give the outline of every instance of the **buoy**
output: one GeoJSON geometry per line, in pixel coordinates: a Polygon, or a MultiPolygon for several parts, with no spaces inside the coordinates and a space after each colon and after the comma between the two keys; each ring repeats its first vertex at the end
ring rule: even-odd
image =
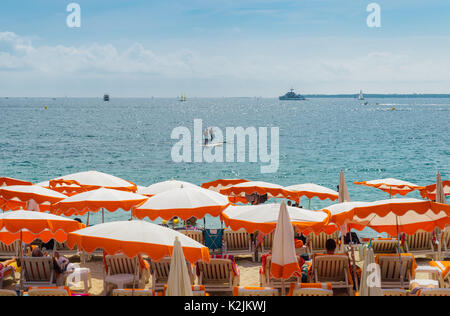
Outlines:
{"type": "Polygon", "coordinates": [[[394,107],[393,106],[392,111],[395,111],[397,109],[394,107]]]}
{"type": "Polygon", "coordinates": [[[167,220],[162,220],[162,224],[167,224],[167,220]]]}
{"type": "Polygon", "coordinates": [[[174,224],[178,224],[179,222],[179,220],[178,219],[174,219],[173,222],[174,224]]]}
{"type": "Polygon", "coordinates": [[[43,107],[46,109],[44,110],[47,110],[47,106],[43,107]]]}

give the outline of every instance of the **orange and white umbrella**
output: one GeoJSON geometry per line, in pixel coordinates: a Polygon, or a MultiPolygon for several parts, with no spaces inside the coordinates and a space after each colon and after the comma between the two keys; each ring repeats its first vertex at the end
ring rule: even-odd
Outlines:
{"type": "Polygon", "coordinates": [[[35,240],[39,239],[45,242],[54,239],[60,242],[66,241],[68,233],[85,227],[86,226],[74,220],[50,214],[30,211],[18,211],[16,212],[9,212],[0,215],[0,239],[3,243],[10,244],[21,239],[26,243],[30,243],[35,240]]]}
{"type": "Polygon", "coordinates": [[[241,179],[218,179],[213,181],[204,183],[200,187],[218,192],[219,192],[230,187],[241,183],[248,182],[249,182],[249,180],[241,179]]]}
{"type": "Polygon", "coordinates": [[[146,188],[142,188],[137,192],[140,194],[145,195],[151,197],[164,192],[169,191],[174,189],[185,188],[199,189],[200,187],[196,185],[189,182],[181,181],[172,179],[172,180],[165,181],[153,184],[146,188]]]}
{"type": "Polygon", "coordinates": [[[83,216],[88,212],[96,213],[102,209],[106,210],[110,212],[114,212],[119,209],[126,211],[130,211],[134,207],[146,201],[148,197],[125,191],[101,188],[94,190],[85,192],[67,198],[51,206],[52,213],[67,216],[79,215],[83,216]]]}
{"type": "Polygon", "coordinates": [[[61,192],[69,196],[90,190],[94,190],[100,188],[105,188],[112,189],[135,192],[137,191],[137,186],[132,182],[104,173],[96,171],[87,171],[68,175],[50,180],[49,183],[49,187],[54,190],[61,192]]]}
{"type": "MultiPolygon", "coordinates": [[[[442,181],[443,180],[440,181],[441,185],[439,185],[439,179],[442,179],[441,178],[440,174],[438,174],[438,178],[436,183],[431,185],[426,186],[422,189],[420,191],[421,197],[429,199],[438,201],[437,198],[437,191],[440,186],[444,196],[450,196],[450,180],[442,181]]],[[[445,199],[440,201],[442,202],[441,203],[445,201],[445,199]]]]}
{"type": "Polygon", "coordinates": [[[285,291],[284,280],[290,278],[293,274],[301,275],[301,270],[299,266],[295,249],[294,236],[294,231],[291,223],[291,219],[285,203],[282,201],[279,211],[279,215],[274,235],[272,250],[271,276],[278,279],[282,279],[282,295],[285,291]]]}
{"type": "MultiPolygon", "coordinates": [[[[225,225],[230,227],[236,231],[242,228],[251,233],[258,231],[260,231],[266,234],[269,233],[275,229],[278,221],[280,210],[282,204],[261,204],[259,205],[253,205],[237,206],[231,205],[224,210],[221,215],[221,219],[224,221],[225,225]]],[[[329,223],[330,215],[325,211],[313,211],[295,207],[285,206],[287,212],[291,221],[291,225],[296,226],[298,230],[304,231],[305,233],[314,232],[318,232],[329,223]]]]}
{"type": "Polygon", "coordinates": [[[159,217],[165,220],[169,220],[174,217],[178,217],[184,220],[194,217],[200,219],[208,214],[214,217],[218,217],[223,210],[230,204],[226,196],[213,191],[201,188],[198,189],[181,187],[177,189],[170,190],[156,195],[150,198],[143,204],[133,209],[133,216],[142,219],[147,217],[153,220],[159,217]]]}
{"type": "Polygon", "coordinates": [[[25,206],[26,208],[35,210],[38,207],[40,211],[49,211],[50,205],[60,201],[68,197],[58,192],[35,185],[16,185],[14,186],[0,187],[0,198],[5,201],[9,201],[17,206],[25,206]]]}
{"type": "Polygon", "coordinates": [[[33,185],[33,183],[28,181],[13,178],[5,177],[0,177],[0,187],[18,185],[33,185]]]}
{"type": "Polygon", "coordinates": [[[225,189],[220,190],[220,193],[224,194],[228,196],[238,196],[245,197],[245,195],[250,195],[254,194],[263,195],[267,194],[269,198],[286,198],[294,200],[296,195],[292,192],[287,190],[283,187],[279,185],[271,183],[260,181],[250,181],[237,184],[225,189]]]}
{"type": "Polygon", "coordinates": [[[307,183],[303,184],[292,185],[284,188],[287,190],[293,192],[297,195],[296,201],[300,201],[301,196],[306,196],[309,200],[309,207],[310,209],[311,199],[316,197],[322,200],[329,199],[333,201],[338,199],[339,195],[338,192],[323,186],[318,185],[313,183],[307,183]]]}
{"type": "Polygon", "coordinates": [[[415,190],[419,190],[424,188],[416,184],[401,180],[393,178],[385,178],[387,179],[382,179],[367,181],[358,182],[354,182],[354,184],[367,186],[377,188],[381,190],[390,194],[390,196],[399,194],[403,196],[415,190]]]}
{"type": "Polygon", "coordinates": [[[187,261],[194,263],[200,260],[209,262],[209,252],[208,248],[192,239],[174,230],[144,221],[121,221],[102,224],[89,227],[70,233],[68,238],[67,245],[71,248],[77,247],[89,253],[101,248],[108,254],[112,255],[122,253],[131,258],[141,255],[147,255],[153,260],[157,261],[166,256],[172,256],[175,239],[178,238],[187,261]]]}
{"type": "Polygon", "coordinates": [[[324,227],[322,231],[328,234],[331,234],[338,230],[347,231],[348,225],[352,223],[354,219],[355,215],[354,209],[358,207],[365,206],[369,204],[369,202],[342,202],[344,203],[339,203],[331,205],[321,210],[330,213],[330,220],[328,225],[324,227]]]}

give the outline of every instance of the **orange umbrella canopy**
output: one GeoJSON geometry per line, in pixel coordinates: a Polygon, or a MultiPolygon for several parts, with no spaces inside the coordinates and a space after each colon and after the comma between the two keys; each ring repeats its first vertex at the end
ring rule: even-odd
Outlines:
{"type": "Polygon", "coordinates": [[[22,180],[6,177],[0,177],[0,187],[16,185],[31,185],[34,183],[27,181],[22,180]]]}
{"type": "Polygon", "coordinates": [[[284,188],[287,190],[295,193],[299,198],[305,196],[309,199],[316,197],[322,200],[329,199],[333,201],[338,199],[339,194],[338,192],[323,186],[318,185],[313,183],[306,183],[304,184],[292,185],[284,188]]]}
{"type": "Polygon", "coordinates": [[[87,171],[85,172],[81,172],[60,177],[49,181],[49,187],[54,190],[61,192],[69,196],[83,192],[97,189],[104,188],[135,192],[137,191],[137,186],[131,182],[108,174],[96,171],[87,171]]]}
{"type": "Polygon", "coordinates": [[[159,217],[165,220],[169,220],[174,217],[178,217],[184,220],[194,217],[200,219],[208,214],[214,217],[218,217],[222,211],[230,204],[227,197],[223,195],[213,191],[201,188],[197,189],[189,188],[180,188],[163,192],[150,198],[143,204],[133,209],[133,216],[142,219],[147,217],[153,220],[159,217]]]}
{"type": "Polygon", "coordinates": [[[164,192],[167,191],[180,188],[188,188],[199,189],[200,187],[196,185],[189,182],[171,179],[171,180],[155,183],[149,186],[150,187],[143,188],[141,187],[138,191],[139,194],[145,195],[150,197],[164,192]]]}
{"type": "Polygon", "coordinates": [[[123,253],[127,256],[132,258],[138,255],[147,255],[153,260],[157,261],[164,257],[173,255],[172,254],[176,237],[180,242],[187,261],[194,263],[200,260],[209,262],[209,252],[208,248],[192,239],[174,230],[144,221],[135,220],[133,221],[123,221],[106,223],[93,226],[70,233],[67,242],[68,246],[72,248],[76,245],[81,249],[89,253],[102,248],[106,253],[111,254],[123,253]]]}
{"type": "Polygon", "coordinates": [[[390,194],[391,195],[395,195],[399,194],[401,195],[405,195],[415,190],[424,189],[416,184],[401,180],[393,178],[385,178],[387,179],[382,179],[367,181],[358,182],[354,182],[355,184],[378,188],[379,189],[390,194]]]}
{"type": "Polygon", "coordinates": [[[219,192],[224,189],[226,189],[234,185],[246,182],[249,182],[249,180],[241,179],[219,179],[212,181],[203,183],[200,187],[218,192],[219,192]]]}
{"type": "Polygon", "coordinates": [[[94,190],[85,192],[67,198],[51,206],[52,213],[68,216],[77,215],[84,215],[88,212],[97,212],[101,209],[105,209],[110,212],[114,212],[119,209],[126,211],[130,211],[134,207],[146,201],[148,197],[125,191],[101,188],[94,190]]]}
{"type": "Polygon", "coordinates": [[[13,185],[15,186],[0,187],[0,198],[4,203],[2,209],[11,209],[13,210],[21,208],[25,208],[28,201],[34,200],[39,206],[41,211],[45,211],[49,210],[50,205],[68,197],[58,192],[35,185],[13,185]]]}
{"type": "Polygon", "coordinates": [[[0,240],[6,244],[10,244],[19,239],[22,231],[22,240],[27,243],[29,243],[36,239],[47,241],[51,239],[55,239],[60,242],[64,242],[67,238],[67,233],[84,228],[84,225],[74,220],[50,214],[30,211],[19,211],[15,212],[9,212],[0,215],[0,240]]]}
{"type": "MultiPolygon", "coordinates": [[[[425,186],[424,188],[420,190],[420,193],[423,198],[427,198],[431,200],[435,200],[436,198],[436,184],[432,184],[432,185],[425,186]]],[[[445,196],[450,196],[450,180],[445,180],[447,181],[442,181],[442,184],[444,191],[445,196]]]]}
{"type": "Polygon", "coordinates": [[[296,199],[296,194],[290,191],[279,185],[271,183],[260,181],[249,181],[234,185],[226,189],[219,190],[221,191],[219,192],[228,196],[240,196],[244,197],[246,195],[256,194],[263,195],[267,194],[269,198],[287,198],[292,200],[296,199]]]}

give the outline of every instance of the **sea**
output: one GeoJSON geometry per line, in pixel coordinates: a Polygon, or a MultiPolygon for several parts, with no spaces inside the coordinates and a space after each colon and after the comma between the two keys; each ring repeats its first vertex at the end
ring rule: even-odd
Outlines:
{"type": "MultiPolygon", "coordinates": [[[[111,95],[111,100],[105,103],[102,98],[0,98],[0,175],[32,181],[36,183],[75,172],[95,170],[115,175],[143,186],[171,179],[179,179],[197,184],[222,178],[239,178],[271,182],[285,186],[311,182],[337,190],[340,169],[344,171],[351,201],[371,201],[389,198],[388,194],[377,189],[356,185],[352,182],[392,177],[423,185],[435,183],[438,170],[445,180],[450,177],[450,98],[393,97],[371,98],[361,101],[351,98],[310,98],[304,101],[280,101],[274,98],[189,98],[185,103],[173,98],[117,98],[111,95]],[[236,159],[208,162],[190,161],[176,162],[172,154],[174,146],[181,140],[179,131],[191,136],[192,152],[196,146],[194,124],[200,120],[203,128],[211,126],[225,133],[227,128],[255,128],[259,139],[265,139],[259,128],[267,128],[268,133],[277,128],[280,137],[268,139],[268,151],[278,149],[279,166],[274,172],[262,173],[260,167],[269,164],[260,159],[250,162],[248,157],[239,163],[236,159]]],[[[119,211],[104,215],[107,221],[129,219],[129,212],[119,211]]],[[[331,205],[333,201],[314,198],[311,202],[311,209],[318,209],[331,205]]],[[[206,217],[207,227],[216,228],[221,226],[217,218],[206,217]]],[[[91,223],[101,222],[101,215],[94,214],[91,218],[91,223]]],[[[309,201],[305,198],[300,201],[306,209],[309,205],[309,201]]],[[[411,192],[408,197],[420,198],[418,192],[411,192]]],[[[376,233],[366,230],[361,233],[368,236],[376,233]]],[[[227,138],[223,147],[234,141],[227,138]]]]}

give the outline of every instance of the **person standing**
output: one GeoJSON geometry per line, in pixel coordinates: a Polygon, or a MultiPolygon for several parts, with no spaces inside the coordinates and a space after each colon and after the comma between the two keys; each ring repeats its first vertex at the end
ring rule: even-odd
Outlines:
{"type": "Polygon", "coordinates": [[[209,138],[209,133],[208,129],[205,129],[203,134],[204,136],[204,145],[206,146],[208,144],[209,138]]]}

